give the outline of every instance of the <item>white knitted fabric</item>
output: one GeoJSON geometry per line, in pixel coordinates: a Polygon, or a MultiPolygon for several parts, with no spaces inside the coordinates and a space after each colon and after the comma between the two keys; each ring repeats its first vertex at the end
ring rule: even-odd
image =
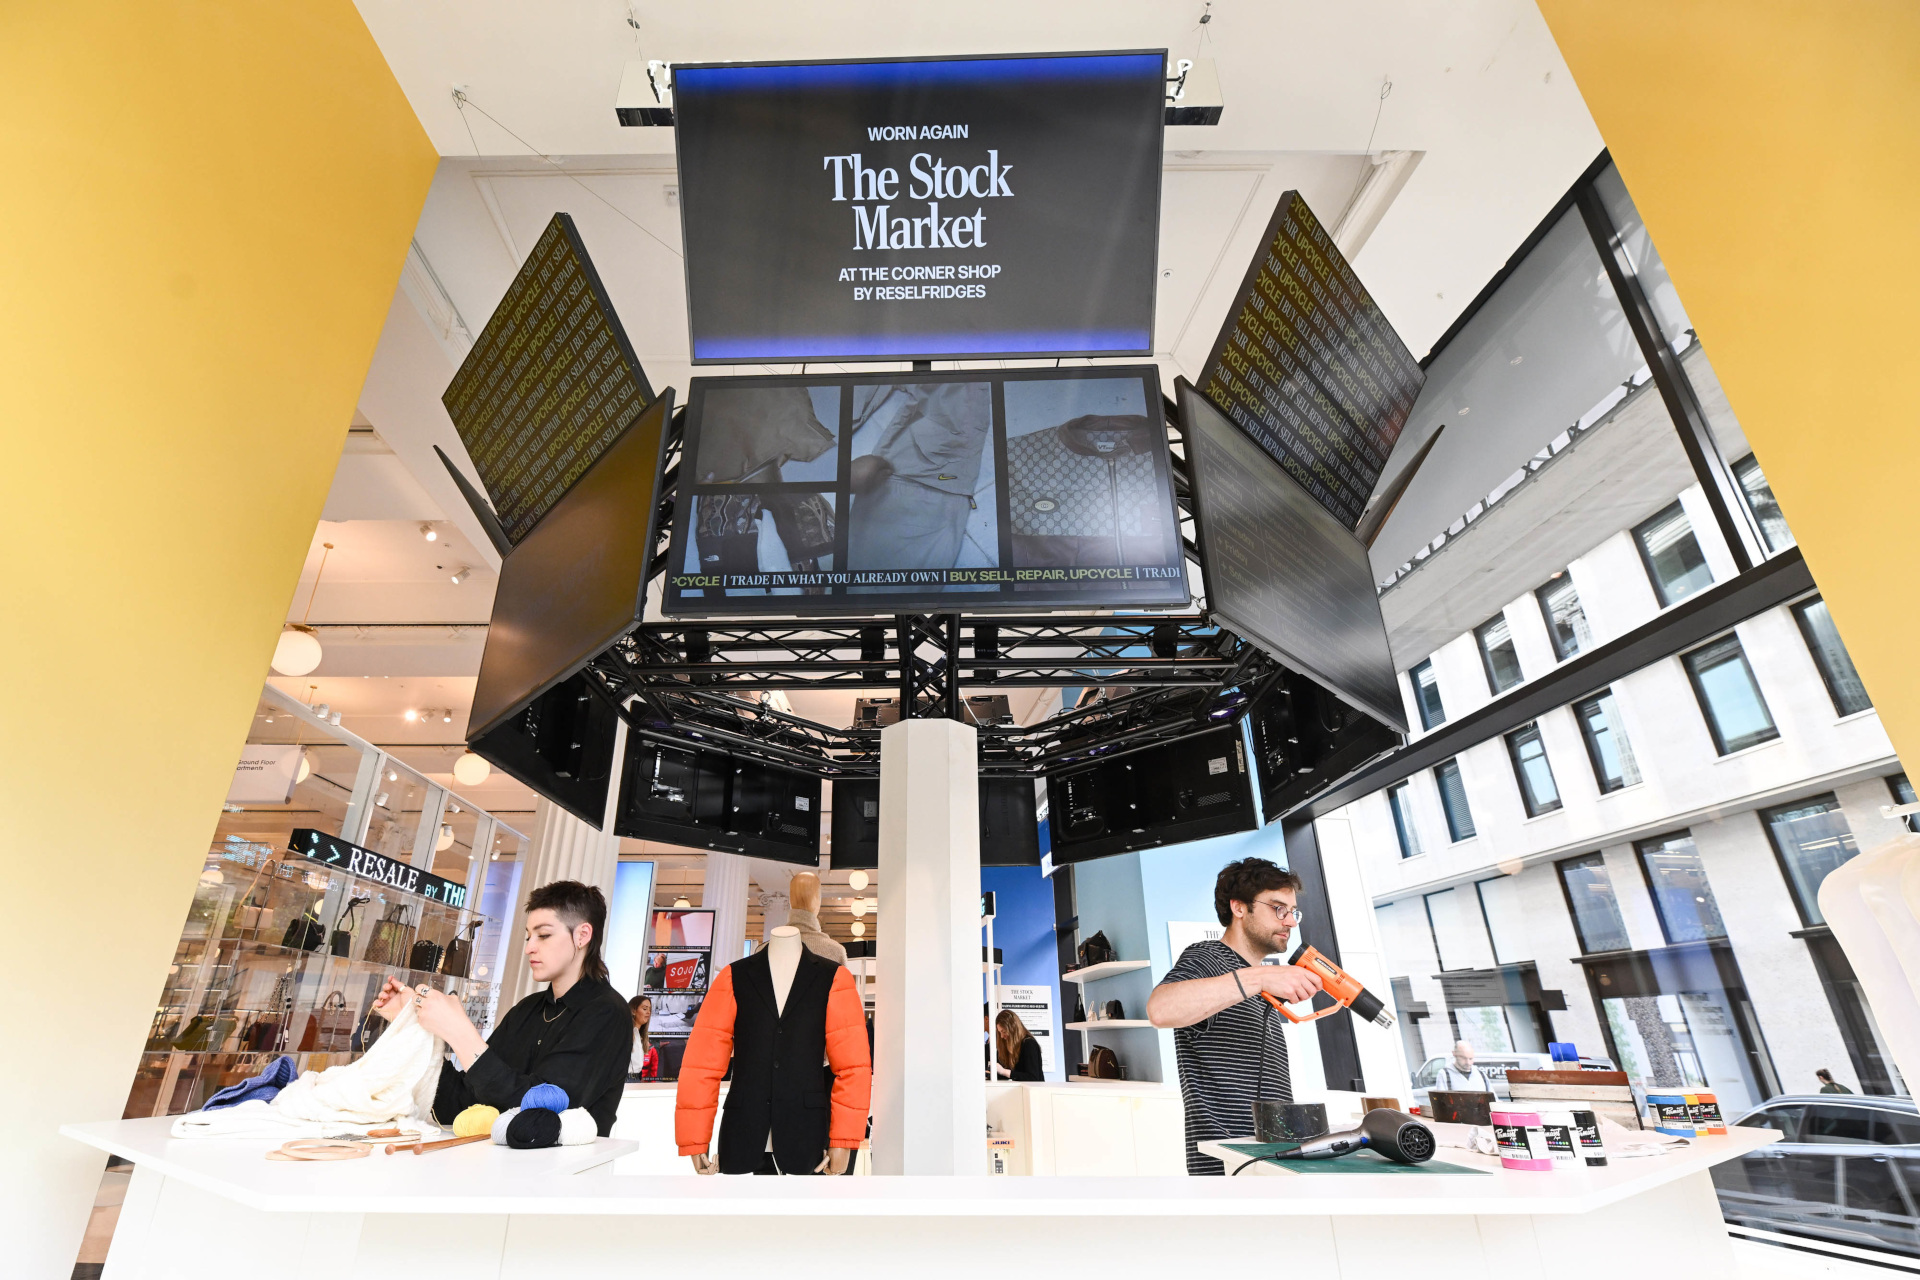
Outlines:
{"type": "Polygon", "coordinates": [[[356,1060],[318,1072],[306,1072],[279,1092],[269,1105],[285,1116],[299,1120],[356,1124],[377,1124],[401,1120],[431,1123],[431,1108],[444,1055],[444,1044],[417,1023],[414,1006],[409,999],[374,1045],[356,1060]]]}

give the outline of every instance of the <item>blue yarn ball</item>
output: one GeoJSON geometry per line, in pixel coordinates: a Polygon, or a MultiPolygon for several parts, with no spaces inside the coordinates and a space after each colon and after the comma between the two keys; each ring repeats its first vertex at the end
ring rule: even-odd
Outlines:
{"type": "Polygon", "coordinates": [[[559,1112],[567,1111],[571,1105],[568,1093],[558,1086],[548,1083],[541,1083],[532,1087],[524,1094],[520,1105],[523,1110],[538,1109],[559,1112]]]}

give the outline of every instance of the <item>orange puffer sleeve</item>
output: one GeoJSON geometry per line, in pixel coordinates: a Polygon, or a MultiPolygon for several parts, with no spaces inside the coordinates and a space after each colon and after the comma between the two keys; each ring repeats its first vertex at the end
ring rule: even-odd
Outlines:
{"type": "Polygon", "coordinates": [[[865,1139],[871,1096],[872,1068],[863,1005],[851,974],[845,967],[837,967],[828,999],[826,1018],[826,1047],[829,1065],[836,1077],[831,1096],[830,1148],[858,1149],[865,1139]]]}
{"type": "Polygon", "coordinates": [[[719,1087],[732,1059],[737,1005],[732,989],[730,965],[716,977],[703,1003],[686,1046],[677,1085],[674,1125],[678,1153],[685,1156],[707,1153],[712,1138],[718,1106],[719,1087]]]}

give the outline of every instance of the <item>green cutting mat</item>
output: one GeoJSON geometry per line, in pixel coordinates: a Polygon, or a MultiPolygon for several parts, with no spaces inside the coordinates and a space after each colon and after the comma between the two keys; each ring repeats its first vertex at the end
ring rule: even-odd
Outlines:
{"type": "MultiPolygon", "coordinates": [[[[1406,1165],[1392,1161],[1369,1150],[1363,1150],[1352,1155],[1317,1161],[1274,1161],[1278,1166],[1302,1174],[1326,1173],[1407,1174],[1491,1174],[1490,1170],[1481,1170],[1433,1159],[1417,1165],[1406,1165]]],[[[1299,1143],[1224,1143],[1226,1148],[1252,1160],[1270,1160],[1278,1154],[1298,1148],[1299,1143]]],[[[1229,1163],[1227,1172],[1232,1173],[1235,1167],[1229,1163]]]]}

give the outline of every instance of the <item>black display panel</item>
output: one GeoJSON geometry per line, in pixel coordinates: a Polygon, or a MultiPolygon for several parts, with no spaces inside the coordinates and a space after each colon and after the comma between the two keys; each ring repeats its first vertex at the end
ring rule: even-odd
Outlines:
{"type": "Polygon", "coordinates": [[[1199,389],[1350,530],[1356,526],[1426,376],[1296,190],[1283,195],[1198,380],[1199,389]]]}
{"type": "Polygon", "coordinates": [[[685,417],[684,453],[674,523],[662,610],[669,615],[725,615],[1178,607],[1189,601],[1156,367],[1132,365],[1090,368],[693,379],[685,417]]]}
{"type": "Polygon", "coordinates": [[[1153,51],[840,62],[684,64],[674,66],[674,117],[693,362],[840,361],[1150,353],[1156,279],[1166,55],[1153,51]]]}
{"type": "Polygon", "coordinates": [[[1047,777],[1052,862],[1059,865],[1258,828],[1251,780],[1241,729],[1238,724],[1106,762],[1047,777]]]}
{"type": "Polygon", "coordinates": [[[469,748],[519,781],[599,830],[604,821],[619,717],[608,701],[589,690],[586,674],[574,674],[554,686],[485,733],[468,737],[469,748]]]}
{"type": "Polygon", "coordinates": [[[556,212],[441,398],[509,538],[518,543],[613,441],[654,394],[569,215],[556,212]]]}
{"type": "Polygon", "coordinates": [[[1274,821],[1370,761],[1405,744],[1403,737],[1365,714],[1361,714],[1303,676],[1290,673],[1248,715],[1264,821],[1274,821]]]}
{"type": "Polygon", "coordinates": [[[1358,539],[1193,387],[1178,379],[1176,389],[1194,487],[1208,607],[1214,618],[1291,669],[1304,673],[1385,725],[1406,733],[1397,678],[1366,550],[1358,539]]]}
{"type": "Polygon", "coordinates": [[[671,388],[643,412],[503,561],[469,718],[469,734],[486,732],[525,705],[528,700],[578,670],[641,620],[647,571],[655,546],[655,489],[662,465],[665,429],[674,408],[671,388]]]}
{"type": "MultiPolygon", "coordinates": [[[[980,826],[980,861],[982,866],[1039,866],[1040,858],[1035,782],[1030,778],[983,778],[979,780],[980,826]]],[[[879,806],[879,780],[850,778],[834,780],[831,852],[833,869],[878,869],[879,806]]]]}
{"type": "Polygon", "coordinates": [[[818,777],[707,751],[652,742],[634,736],[629,739],[614,827],[616,835],[734,852],[807,867],[819,866],[822,785],[818,777]]]}

